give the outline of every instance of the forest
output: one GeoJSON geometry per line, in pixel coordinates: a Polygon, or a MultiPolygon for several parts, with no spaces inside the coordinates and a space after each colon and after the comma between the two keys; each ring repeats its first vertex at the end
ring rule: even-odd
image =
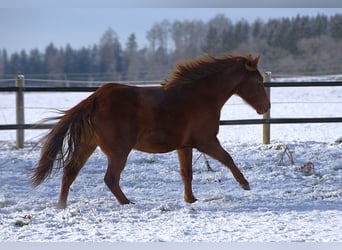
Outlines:
{"type": "Polygon", "coordinates": [[[99,39],[98,44],[89,45],[76,49],[69,44],[58,48],[52,42],[46,46],[44,51],[33,49],[29,51],[24,50],[10,54],[4,49],[0,47],[0,79],[11,78],[18,74],[24,74],[26,78],[43,79],[55,79],[97,81],[142,81],[159,80],[165,78],[177,62],[195,58],[203,54],[218,55],[222,53],[237,54],[252,54],[261,56],[260,71],[270,71],[275,75],[317,75],[342,74],[342,13],[329,17],[323,15],[311,16],[304,16],[298,15],[292,18],[280,18],[264,21],[258,19],[251,23],[243,19],[234,22],[227,16],[219,14],[207,22],[196,20],[177,21],[171,22],[166,19],[153,25],[146,33],[148,44],[142,48],[138,45],[134,32],[129,36],[125,44],[120,43],[119,35],[111,28],[105,31],[99,39]]]}

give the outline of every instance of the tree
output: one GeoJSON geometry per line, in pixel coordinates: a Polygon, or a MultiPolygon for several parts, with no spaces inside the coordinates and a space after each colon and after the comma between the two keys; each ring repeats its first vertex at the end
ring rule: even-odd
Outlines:
{"type": "Polygon", "coordinates": [[[198,55],[202,53],[202,48],[206,37],[202,34],[206,34],[207,28],[203,21],[188,21],[186,20],[182,22],[180,21],[176,21],[172,24],[171,33],[172,40],[174,44],[173,61],[179,61],[188,60],[198,56],[198,55]]]}
{"type": "Polygon", "coordinates": [[[312,21],[311,20],[312,24],[313,34],[315,34],[315,36],[323,36],[328,35],[328,21],[329,23],[327,16],[318,14],[312,21]]]}
{"type": "Polygon", "coordinates": [[[218,54],[222,51],[221,43],[221,39],[216,28],[212,26],[210,26],[207,33],[205,43],[203,47],[203,50],[204,52],[214,56],[218,54]]]}
{"type": "Polygon", "coordinates": [[[46,47],[45,51],[44,62],[46,66],[46,70],[48,74],[49,74],[51,78],[56,78],[56,79],[60,78],[60,74],[64,72],[63,69],[63,63],[61,59],[59,50],[55,47],[53,43],[51,43],[46,47]]]}
{"type": "Polygon", "coordinates": [[[298,43],[298,47],[299,51],[298,59],[303,58],[307,60],[299,60],[301,68],[299,69],[303,72],[309,72],[317,74],[330,74],[333,72],[341,72],[342,68],[340,63],[339,63],[342,59],[342,54],[337,52],[342,51],[342,40],[337,40],[331,37],[325,36],[318,36],[311,38],[305,38],[301,39],[298,43]]]}
{"type": "Polygon", "coordinates": [[[329,26],[330,32],[330,36],[336,39],[338,39],[342,38],[342,14],[336,14],[330,18],[330,28],[329,26]]]}
{"type": "Polygon", "coordinates": [[[0,51],[0,79],[5,77],[6,68],[7,54],[6,50],[2,50],[4,51],[0,51]]]}
{"type": "Polygon", "coordinates": [[[239,45],[241,43],[247,43],[249,39],[249,33],[250,29],[249,24],[244,18],[236,23],[233,35],[235,42],[235,47],[239,45]]]}
{"type": "Polygon", "coordinates": [[[77,72],[82,73],[93,73],[91,65],[92,65],[91,55],[90,54],[91,50],[84,47],[81,48],[81,49],[76,52],[77,57],[76,62],[78,66],[77,67],[77,72]]]}
{"type": "Polygon", "coordinates": [[[218,14],[213,18],[208,21],[207,25],[208,27],[212,27],[216,29],[218,35],[221,36],[225,30],[233,29],[231,28],[235,25],[233,25],[232,21],[223,14],[218,14]]]}
{"type": "Polygon", "coordinates": [[[230,26],[225,29],[222,34],[222,49],[223,51],[228,53],[232,51],[236,46],[234,35],[233,26],[230,26]]]}
{"type": "Polygon", "coordinates": [[[122,51],[118,36],[113,29],[109,28],[103,35],[100,40],[99,52],[100,68],[100,72],[109,73],[110,78],[115,78],[115,80],[119,80],[121,75],[122,69],[122,51]]]}
{"type": "Polygon", "coordinates": [[[151,29],[147,33],[146,37],[150,45],[148,50],[149,72],[149,77],[152,79],[159,79],[163,77],[169,69],[171,64],[169,59],[168,50],[169,41],[170,25],[170,21],[164,20],[160,23],[155,23],[151,29]]]}
{"type": "Polygon", "coordinates": [[[66,73],[75,73],[77,70],[76,54],[75,54],[73,49],[72,48],[70,44],[67,44],[67,45],[61,56],[63,57],[63,63],[64,69],[62,70],[66,73]]]}
{"type": "Polygon", "coordinates": [[[29,54],[28,62],[29,72],[27,73],[32,74],[43,74],[45,71],[45,66],[43,60],[43,56],[39,51],[38,49],[32,49],[29,54]]]}
{"type": "Polygon", "coordinates": [[[263,37],[264,35],[265,24],[264,23],[259,17],[252,25],[251,29],[252,35],[252,37],[255,41],[255,39],[259,39],[263,37]]]}
{"type": "Polygon", "coordinates": [[[220,14],[209,20],[208,25],[209,27],[207,32],[205,45],[204,47],[206,52],[210,54],[215,55],[225,52],[226,54],[230,52],[237,46],[234,31],[234,26],[231,20],[224,15],[220,14]]]}
{"type": "Polygon", "coordinates": [[[20,59],[20,55],[16,52],[10,56],[9,62],[8,73],[9,74],[14,75],[18,74],[22,74],[21,69],[20,59]]]}
{"type": "Polygon", "coordinates": [[[150,46],[149,49],[153,52],[157,51],[158,50],[163,50],[163,53],[167,54],[168,50],[169,40],[169,34],[171,29],[171,25],[169,21],[168,20],[164,20],[160,23],[155,23],[152,28],[148,31],[146,37],[149,42],[150,42],[150,46]]]}
{"type": "Polygon", "coordinates": [[[129,80],[135,81],[139,80],[139,65],[138,46],[136,40],[135,34],[133,33],[129,36],[124,53],[125,62],[124,66],[126,75],[126,79],[129,80]]]}

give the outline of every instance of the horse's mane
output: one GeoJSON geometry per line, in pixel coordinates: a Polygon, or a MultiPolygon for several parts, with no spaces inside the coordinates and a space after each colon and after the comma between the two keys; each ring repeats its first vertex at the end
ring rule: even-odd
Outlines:
{"type": "Polygon", "coordinates": [[[170,78],[166,80],[162,85],[166,88],[172,87],[176,85],[192,83],[193,82],[207,77],[224,69],[231,69],[232,71],[239,67],[243,66],[245,63],[253,60],[251,55],[245,56],[236,56],[224,54],[217,57],[212,56],[207,54],[191,61],[183,62],[177,64],[172,72],[170,72],[170,78]],[[242,63],[236,63],[240,61],[242,63]]]}

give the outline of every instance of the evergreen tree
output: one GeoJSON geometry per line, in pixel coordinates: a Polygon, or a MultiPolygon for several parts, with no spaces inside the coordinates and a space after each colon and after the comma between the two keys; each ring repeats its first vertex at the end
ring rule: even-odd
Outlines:
{"type": "Polygon", "coordinates": [[[77,64],[76,59],[77,61],[76,55],[70,44],[68,44],[65,49],[66,50],[61,52],[63,53],[60,53],[63,58],[64,70],[63,68],[64,73],[74,73],[78,72],[77,68],[77,64]]]}
{"type": "Polygon", "coordinates": [[[248,42],[249,38],[249,34],[250,28],[248,23],[244,18],[236,23],[235,28],[233,34],[235,45],[236,48],[240,43],[243,43],[248,42]]]}
{"type": "Polygon", "coordinates": [[[23,73],[21,70],[20,55],[16,52],[10,56],[9,62],[8,66],[9,65],[7,74],[10,75],[24,74],[23,73]]]}
{"type": "Polygon", "coordinates": [[[43,61],[43,57],[41,53],[40,53],[38,49],[32,49],[30,52],[28,60],[29,74],[44,74],[45,72],[45,66],[43,61]]]}
{"type": "Polygon", "coordinates": [[[136,38],[134,33],[130,35],[126,44],[126,48],[124,52],[124,56],[125,60],[124,59],[125,65],[124,63],[125,73],[126,79],[129,80],[135,81],[139,80],[139,68],[138,45],[136,41],[136,38]]]}
{"type": "Polygon", "coordinates": [[[330,25],[329,29],[330,33],[330,36],[336,39],[341,39],[342,37],[342,14],[336,14],[330,18],[330,25]]]}
{"type": "Polygon", "coordinates": [[[55,47],[53,43],[51,43],[46,47],[45,51],[44,62],[46,66],[46,72],[50,75],[48,76],[54,79],[59,79],[64,72],[63,69],[63,62],[61,56],[60,50],[59,50],[55,47]]]}
{"type": "Polygon", "coordinates": [[[5,50],[1,51],[0,52],[0,79],[3,78],[5,78],[5,66],[6,62],[5,55],[5,50]]]}
{"type": "Polygon", "coordinates": [[[222,42],[221,37],[220,37],[216,28],[212,26],[210,26],[207,33],[204,46],[203,47],[203,51],[211,55],[217,55],[222,52],[222,48],[221,46],[222,42]]]}
{"type": "Polygon", "coordinates": [[[313,32],[315,35],[316,36],[324,36],[328,35],[328,19],[325,15],[321,15],[319,14],[310,22],[312,22],[311,27],[312,25],[313,32]]]}
{"type": "Polygon", "coordinates": [[[91,64],[92,64],[91,59],[90,50],[84,47],[79,50],[78,50],[76,54],[77,56],[76,65],[77,63],[77,72],[85,74],[86,73],[94,73],[94,71],[92,71],[91,64]]]}

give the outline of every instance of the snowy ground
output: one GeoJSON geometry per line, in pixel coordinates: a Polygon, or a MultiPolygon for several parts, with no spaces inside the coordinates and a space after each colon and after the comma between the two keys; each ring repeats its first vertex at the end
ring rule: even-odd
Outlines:
{"type": "MultiPolygon", "coordinates": [[[[268,241],[286,241],[327,242],[342,241],[342,144],[337,141],[342,135],[342,124],[302,124],[298,125],[271,125],[272,144],[261,145],[261,125],[220,127],[219,139],[232,156],[239,167],[251,184],[251,192],[240,189],[228,170],[216,161],[209,159],[213,171],[208,171],[201,156],[194,165],[193,193],[200,200],[193,204],[183,203],[183,188],[175,153],[153,155],[135,151],[131,153],[122,176],[122,189],[135,204],[120,206],[102,181],[106,168],[106,160],[99,149],[93,154],[73,185],[69,197],[69,207],[64,210],[55,210],[60,186],[61,172],[34,190],[28,184],[28,170],[37,162],[40,151],[39,147],[31,151],[33,144],[45,131],[27,131],[25,148],[20,150],[14,148],[15,132],[0,131],[0,241],[108,241],[161,242],[165,241],[190,242],[216,241],[220,242],[243,241],[261,242],[268,241]],[[294,164],[290,163],[288,156],[284,156],[282,165],[278,165],[286,145],[292,153],[294,164]],[[298,170],[308,162],[314,163],[314,170],[307,175],[298,170]]],[[[272,93],[272,117],[305,117],[342,116],[342,88],[303,88],[279,89],[273,88],[272,93]]],[[[31,94],[25,94],[26,124],[53,115],[47,111],[52,108],[69,108],[89,94],[31,94]]],[[[236,98],[232,98],[222,110],[222,119],[258,118],[254,111],[236,98]]],[[[1,93],[0,124],[13,123],[14,94],[1,93]]],[[[201,155],[195,150],[194,161],[201,155]]]]}

